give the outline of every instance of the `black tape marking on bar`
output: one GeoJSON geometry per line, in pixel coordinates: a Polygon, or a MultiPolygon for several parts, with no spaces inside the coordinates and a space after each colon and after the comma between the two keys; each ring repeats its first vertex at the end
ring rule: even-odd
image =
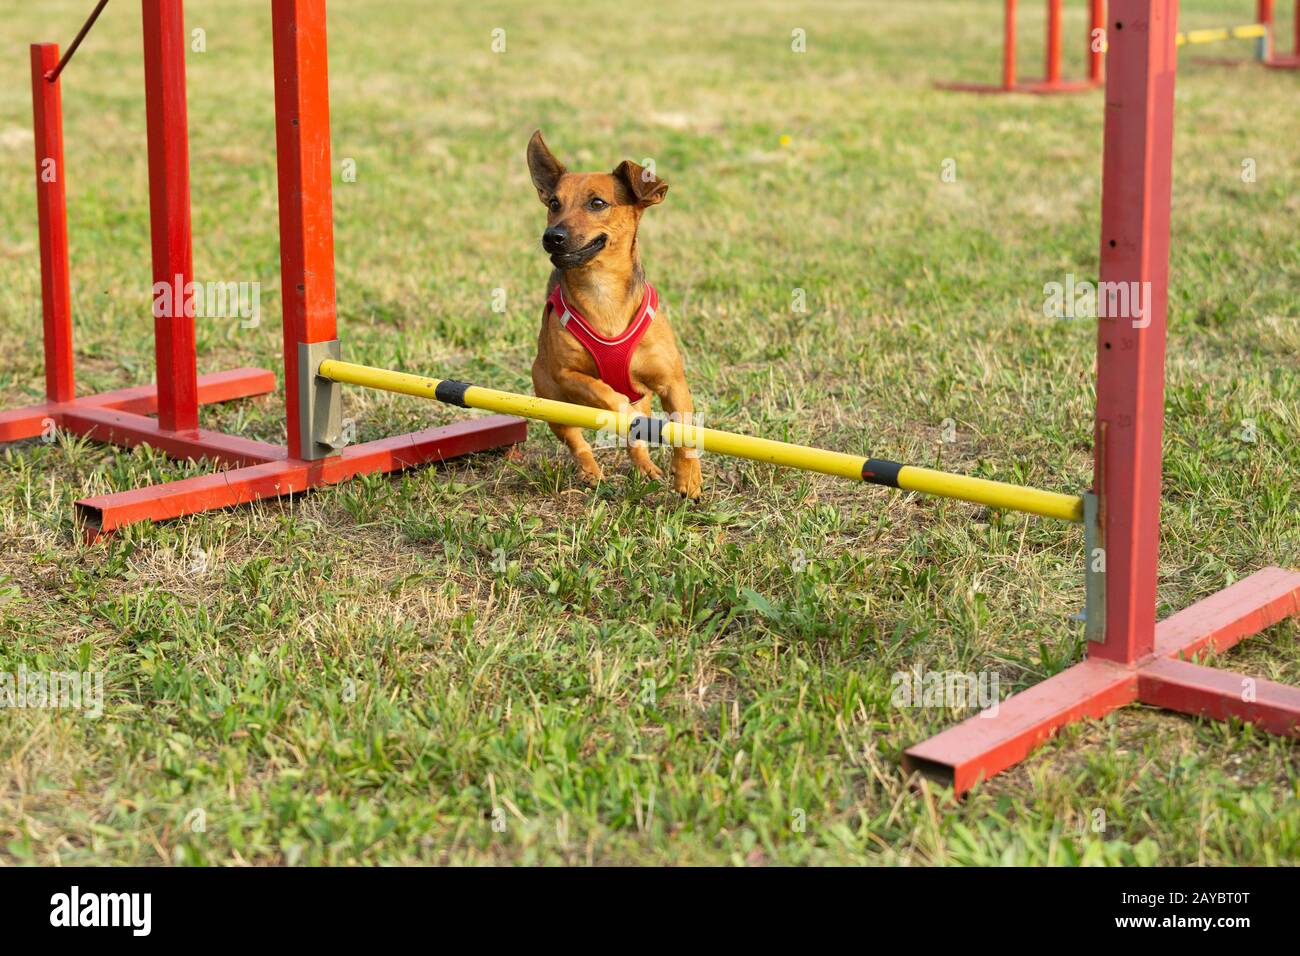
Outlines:
{"type": "Polygon", "coordinates": [[[643,416],[638,416],[630,421],[628,436],[629,441],[641,441],[653,446],[658,446],[662,444],[662,430],[666,423],[663,419],[643,416]]]}
{"type": "Polygon", "coordinates": [[[898,479],[899,473],[904,466],[896,462],[878,459],[867,459],[862,466],[862,478],[864,482],[898,488],[898,479]]]}
{"type": "Polygon", "coordinates": [[[468,388],[471,387],[470,383],[461,382],[453,380],[441,380],[435,388],[435,398],[441,402],[467,408],[469,407],[464,400],[464,396],[468,388]]]}

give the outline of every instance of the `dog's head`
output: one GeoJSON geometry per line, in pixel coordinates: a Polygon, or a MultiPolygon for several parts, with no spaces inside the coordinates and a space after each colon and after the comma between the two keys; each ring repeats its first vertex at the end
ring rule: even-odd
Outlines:
{"type": "Polygon", "coordinates": [[[529,170],[540,199],[548,209],[547,225],[542,237],[542,245],[555,267],[563,271],[580,268],[598,259],[626,258],[630,255],[641,215],[646,208],[663,200],[669,186],[648,170],[631,161],[624,161],[611,173],[570,173],[553,155],[544,142],[539,130],[529,140],[527,155],[529,170]]]}

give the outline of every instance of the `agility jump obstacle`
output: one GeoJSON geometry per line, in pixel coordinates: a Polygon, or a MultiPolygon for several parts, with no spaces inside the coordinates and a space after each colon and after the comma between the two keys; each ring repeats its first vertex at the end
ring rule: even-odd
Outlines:
{"type": "MultiPolygon", "coordinates": [[[[271,0],[273,45],[287,445],[282,447],[199,428],[198,406],[268,393],[277,386],[273,372],[253,367],[197,376],[193,310],[180,308],[154,319],[157,384],[79,398],[75,396],[72,312],[68,259],[60,62],[56,43],[34,44],[31,56],[47,401],[0,415],[0,443],[49,434],[52,428],[121,446],[150,445],[177,459],[205,460],[232,468],[214,474],[77,501],[78,518],[88,539],[138,521],[168,519],[335,483],[363,473],[388,472],[524,441],[527,423],[510,417],[480,419],[348,447],[325,448],[304,440],[299,427],[299,401],[309,374],[299,366],[299,349],[336,339],[328,84],[324,0],[271,0]]],[[[185,72],[186,35],[181,0],[142,0],[153,280],[187,290],[193,278],[185,72]]],[[[101,1],[74,43],[78,44],[104,5],[101,1]]]]}
{"type": "MultiPolygon", "coordinates": [[[[1061,80],[1062,0],[1048,0],[1046,28],[1046,67],[1044,80],[1024,82],[1017,79],[1017,0],[1006,0],[1004,11],[1003,79],[1001,84],[958,83],[946,82],[936,84],[940,89],[982,93],[1020,93],[1043,94],[1078,92],[1102,86],[1106,48],[1104,40],[1105,0],[1089,0],[1090,21],[1088,51],[1089,74],[1087,80],[1061,80]]],[[[1176,47],[1193,46],[1248,39],[1255,41],[1255,60],[1273,69],[1300,69],[1300,0],[1296,0],[1295,56],[1277,57],[1274,51],[1274,0],[1257,0],[1255,22],[1220,28],[1199,29],[1175,33],[1176,47]]]]}
{"type": "Polygon", "coordinates": [[[1300,70],[1300,0],[1296,0],[1293,17],[1293,46],[1291,55],[1279,56],[1275,48],[1276,40],[1275,31],[1274,0],[1257,0],[1259,13],[1257,19],[1269,27],[1268,35],[1265,41],[1264,65],[1269,68],[1283,70],[1300,70]]]}
{"type": "Polygon", "coordinates": [[[1000,84],[946,82],[935,84],[941,89],[980,93],[1026,93],[1042,95],[1078,92],[1101,86],[1103,76],[1100,38],[1104,36],[1104,0],[1089,0],[1088,63],[1088,78],[1079,80],[1062,79],[1062,0],[1047,0],[1047,19],[1045,31],[1045,70],[1042,80],[1024,81],[1019,79],[1017,69],[1017,0],[1004,0],[1003,76],[1000,84]]]}
{"type": "MultiPolygon", "coordinates": [[[[1177,52],[1177,0],[1113,0],[1110,13],[1100,241],[1101,283],[1148,284],[1151,303],[1140,325],[1110,316],[1098,320],[1093,485],[1084,496],[1062,495],[639,416],[630,416],[343,362],[335,325],[324,0],[272,0],[283,286],[287,449],[198,430],[195,404],[262,393],[274,386],[270,371],[244,370],[194,380],[193,321],[156,321],[160,384],[78,400],[73,397],[63,178],[46,185],[38,174],[44,159],[63,160],[57,79],[47,78],[59,61],[52,43],[32,47],[48,403],[0,418],[0,442],[40,434],[41,417],[100,440],[156,446],[179,458],[205,458],[240,466],[226,472],[78,502],[78,510],[90,533],[246,502],[524,440],[524,421],[501,415],[358,446],[343,445],[340,383],[415,395],[458,405],[613,431],[633,439],[685,446],[1084,523],[1087,651],[1084,661],[904,752],[904,767],[950,786],[959,794],[1019,761],[1064,726],[1138,701],[1192,715],[1245,720],[1276,734],[1300,735],[1300,689],[1191,662],[1198,653],[1220,651],[1300,611],[1300,572],[1268,567],[1162,621],[1156,618],[1174,92],[1177,52]]],[[[155,275],[190,274],[181,0],[144,0],[155,275]]]]}

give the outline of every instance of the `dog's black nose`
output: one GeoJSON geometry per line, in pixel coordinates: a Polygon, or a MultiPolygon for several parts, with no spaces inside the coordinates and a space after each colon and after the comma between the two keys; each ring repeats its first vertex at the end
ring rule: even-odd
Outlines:
{"type": "Polygon", "coordinates": [[[562,250],[567,242],[569,237],[568,230],[562,226],[554,226],[545,230],[542,240],[543,247],[547,252],[554,253],[562,250]]]}

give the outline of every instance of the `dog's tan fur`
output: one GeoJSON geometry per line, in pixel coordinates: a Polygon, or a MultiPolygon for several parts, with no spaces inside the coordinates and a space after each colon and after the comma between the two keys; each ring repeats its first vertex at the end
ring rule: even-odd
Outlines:
{"type": "MultiPolygon", "coordinates": [[[[662,201],[669,186],[632,161],[624,161],[611,173],[571,173],[553,156],[537,130],[528,142],[527,161],[538,196],[549,210],[547,229],[561,224],[570,232],[572,248],[579,250],[601,235],[607,236],[606,245],[590,259],[569,269],[558,266],[549,277],[547,297],[559,282],[565,295],[601,337],[615,338],[625,330],[640,305],[644,290],[644,278],[638,254],[637,231],[643,210],[662,201]],[[608,206],[592,209],[592,197],[600,197],[608,206]]],[[[535,392],[540,397],[618,411],[629,408],[629,400],[600,379],[596,363],[582,344],[561,326],[549,303],[544,307],[537,356],[531,371],[535,392]]],[[[674,332],[662,305],[633,353],[629,377],[642,399],[630,408],[640,415],[650,415],[651,395],[658,395],[666,413],[689,425],[694,410],[674,332]]],[[[603,473],[582,431],[578,427],[550,425],[557,437],[569,447],[586,482],[601,481],[603,473]]],[[[697,453],[676,447],[672,461],[673,488],[690,499],[700,496],[701,474],[697,453]]],[[[655,480],[663,478],[643,442],[629,445],[630,459],[641,472],[655,480]]]]}

